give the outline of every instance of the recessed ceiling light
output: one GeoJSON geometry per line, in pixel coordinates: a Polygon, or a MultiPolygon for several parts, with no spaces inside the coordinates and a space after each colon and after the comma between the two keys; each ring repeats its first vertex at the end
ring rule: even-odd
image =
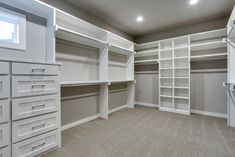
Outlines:
{"type": "Polygon", "coordinates": [[[137,22],[142,22],[143,21],[143,17],[142,16],[138,16],[136,19],[137,22]]]}
{"type": "Polygon", "coordinates": [[[190,5],[194,5],[198,3],[200,1],[198,0],[190,0],[189,3],[190,5]]]}

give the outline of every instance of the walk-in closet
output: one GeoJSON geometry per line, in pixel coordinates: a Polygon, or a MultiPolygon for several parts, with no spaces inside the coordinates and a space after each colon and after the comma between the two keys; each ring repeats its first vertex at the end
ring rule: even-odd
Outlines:
{"type": "Polygon", "coordinates": [[[30,0],[0,0],[0,157],[172,157],[231,157],[235,156],[235,6],[234,0],[178,0],[174,1],[164,0],[118,0],[30,0]]]}

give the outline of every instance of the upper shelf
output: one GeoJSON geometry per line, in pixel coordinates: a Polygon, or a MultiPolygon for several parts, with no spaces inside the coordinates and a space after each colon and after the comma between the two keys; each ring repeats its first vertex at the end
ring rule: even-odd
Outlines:
{"type": "Polygon", "coordinates": [[[141,57],[145,57],[149,56],[158,55],[158,49],[151,49],[153,50],[148,50],[139,52],[135,54],[135,56],[136,58],[141,57]]]}
{"type": "Polygon", "coordinates": [[[148,59],[150,60],[145,60],[135,61],[135,64],[157,64],[159,60],[157,59],[148,59]]]}
{"type": "Polygon", "coordinates": [[[222,48],[227,46],[227,44],[221,40],[222,41],[207,42],[208,43],[195,44],[191,45],[191,51],[195,51],[206,50],[213,49],[222,48]]]}
{"type": "Polygon", "coordinates": [[[218,54],[214,54],[200,55],[191,56],[191,61],[198,61],[211,60],[215,60],[226,59],[228,54],[226,53],[220,53],[218,54]]]}
{"type": "Polygon", "coordinates": [[[80,44],[92,47],[99,48],[105,45],[106,43],[107,45],[107,42],[94,38],[90,36],[88,36],[84,34],[78,33],[80,32],[76,32],[72,30],[70,30],[68,29],[57,25],[56,28],[56,38],[57,38],[69,41],[80,44]]]}
{"type": "Polygon", "coordinates": [[[112,84],[122,83],[135,82],[135,80],[110,80],[109,83],[112,84]]]}
{"type": "Polygon", "coordinates": [[[210,31],[198,33],[190,35],[190,40],[192,41],[196,41],[209,39],[216,38],[221,38],[225,37],[227,33],[226,30],[227,29],[220,29],[216,30],[210,31]]]}
{"type": "Polygon", "coordinates": [[[130,54],[134,54],[135,52],[128,49],[126,49],[122,47],[116,45],[110,44],[109,45],[109,51],[121,54],[126,55],[130,54]]]}
{"type": "Polygon", "coordinates": [[[61,87],[75,87],[78,86],[76,87],[82,86],[97,85],[107,84],[110,82],[106,81],[69,81],[67,82],[63,82],[59,83],[61,84],[61,87]]]}

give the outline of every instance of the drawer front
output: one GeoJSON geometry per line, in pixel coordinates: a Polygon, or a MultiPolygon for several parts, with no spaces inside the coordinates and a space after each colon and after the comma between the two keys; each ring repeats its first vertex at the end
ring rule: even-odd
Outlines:
{"type": "Polygon", "coordinates": [[[9,76],[0,76],[0,99],[7,98],[9,97],[10,93],[10,80],[9,76]]]}
{"type": "Polygon", "coordinates": [[[42,96],[26,98],[14,99],[12,101],[12,119],[15,120],[26,118],[34,116],[41,115],[47,113],[58,111],[59,104],[60,104],[59,100],[59,96],[57,94],[55,95],[42,96]]]}
{"type": "Polygon", "coordinates": [[[18,121],[12,123],[12,137],[13,143],[29,138],[30,138],[37,135],[53,130],[57,128],[59,123],[58,122],[58,113],[54,113],[50,114],[37,117],[26,119],[18,121]]]}
{"type": "Polygon", "coordinates": [[[10,100],[0,100],[0,123],[8,122],[9,120],[10,113],[9,108],[10,110],[10,100]]]}
{"type": "Polygon", "coordinates": [[[29,139],[12,145],[12,156],[15,157],[33,157],[43,153],[57,146],[58,146],[58,131],[53,131],[48,133],[29,139]]]}
{"type": "Polygon", "coordinates": [[[59,81],[57,76],[13,76],[12,79],[12,95],[13,97],[32,96],[47,94],[51,94],[58,93],[60,88],[60,86],[59,81]]]}
{"type": "Polygon", "coordinates": [[[59,73],[59,66],[55,65],[51,65],[35,64],[19,63],[12,63],[12,74],[15,75],[58,75],[59,73]]]}
{"type": "Polygon", "coordinates": [[[9,63],[7,62],[0,62],[0,72],[1,76],[2,74],[6,75],[4,74],[9,74],[9,63]]]}
{"type": "Polygon", "coordinates": [[[0,149],[0,157],[10,157],[10,151],[9,146],[7,147],[3,147],[5,148],[0,149]]]}
{"type": "Polygon", "coordinates": [[[10,132],[9,123],[5,123],[7,124],[1,124],[0,127],[0,147],[3,147],[8,145],[9,143],[9,134],[10,132]]]}

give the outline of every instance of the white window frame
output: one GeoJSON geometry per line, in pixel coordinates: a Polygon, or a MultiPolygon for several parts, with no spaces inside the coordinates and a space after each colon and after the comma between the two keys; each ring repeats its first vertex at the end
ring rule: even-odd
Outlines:
{"type": "Polygon", "coordinates": [[[18,27],[17,42],[8,42],[1,40],[0,41],[0,47],[5,48],[20,50],[26,50],[26,16],[24,15],[10,10],[0,7],[0,19],[5,19],[11,21],[16,21],[17,19],[18,27]]]}

